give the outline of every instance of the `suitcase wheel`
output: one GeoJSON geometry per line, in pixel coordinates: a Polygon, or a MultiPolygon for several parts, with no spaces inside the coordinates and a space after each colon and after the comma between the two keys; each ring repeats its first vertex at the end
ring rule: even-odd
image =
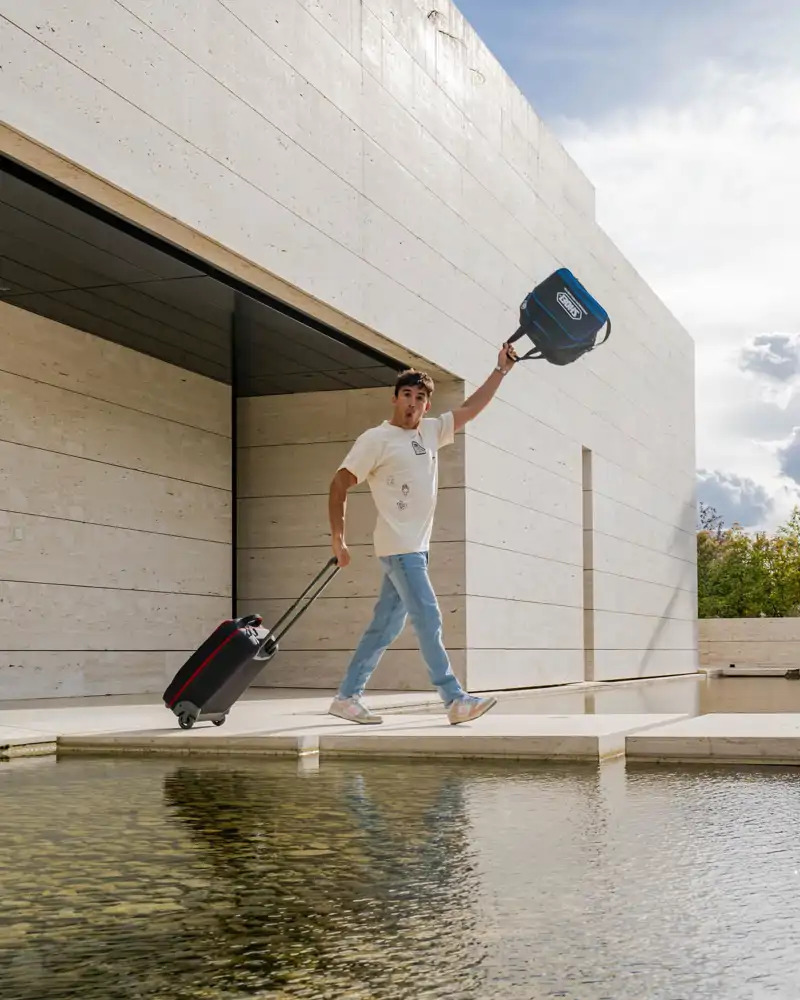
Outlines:
{"type": "Polygon", "coordinates": [[[178,717],[178,721],[180,728],[185,729],[191,729],[193,726],[195,721],[194,717],[186,713],[181,713],[178,717]]]}
{"type": "Polygon", "coordinates": [[[213,724],[218,727],[223,725],[225,723],[227,716],[223,716],[222,718],[216,719],[213,720],[213,724]]]}

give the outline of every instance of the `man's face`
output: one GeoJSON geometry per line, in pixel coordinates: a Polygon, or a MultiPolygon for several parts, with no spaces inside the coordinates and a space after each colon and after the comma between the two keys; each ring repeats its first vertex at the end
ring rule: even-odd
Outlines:
{"type": "Polygon", "coordinates": [[[411,429],[416,428],[423,416],[430,408],[430,399],[423,386],[402,386],[394,398],[394,415],[393,422],[399,426],[411,429]]]}

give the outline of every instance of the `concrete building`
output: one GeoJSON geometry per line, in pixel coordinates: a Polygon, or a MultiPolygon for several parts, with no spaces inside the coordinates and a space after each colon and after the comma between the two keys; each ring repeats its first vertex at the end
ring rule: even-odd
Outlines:
{"type": "MultiPolygon", "coordinates": [[[[697,666],[694,506],[694,353],[692,340],[596,223],[594,189],[449,0],[170,0],[0,1],[0,184],[0,699],[159,692],[185,657],[233,607],[274,619],[330,555],[325,494],[331,476],[354,436],[387,414],[395,372],[410,362],[436,377],[435,413],[457,403],[487,376],[530,288],[561,264],[571,268],[612,314],[614,335],[602,350],[562,370],[539,362],[519,366],[503,384],[497,400],[444,454],[432,567],[455,669],[472,691],[693,672],[697,666]]],[[[266,686],[330,687],[337,682],[376,597],[378,576],[369,545],[373,516],[370,496],[357,494],[349,506],[355,560],[285,642],[260,681],[266,686]]],[[[428,687],[410,628],[378,669],[375,688],[428,687]]]]}

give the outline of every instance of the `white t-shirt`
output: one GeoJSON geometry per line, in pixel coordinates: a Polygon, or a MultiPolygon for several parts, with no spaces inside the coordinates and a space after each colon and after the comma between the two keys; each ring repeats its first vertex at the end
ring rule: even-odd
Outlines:
{"type": "Polygon", "coordinates": [[[366,431],[358,437],[339,469],[348,469],[360,483],[368,482],[378,513],[374,536],[375,551],[378,557],[425,551],[429,548],[438,491],[438,450],[454,442],[454,419],[452,411],[435,418],[424,418],[416,430],[407,430],[393,425],[388,421],[366,431]]]}

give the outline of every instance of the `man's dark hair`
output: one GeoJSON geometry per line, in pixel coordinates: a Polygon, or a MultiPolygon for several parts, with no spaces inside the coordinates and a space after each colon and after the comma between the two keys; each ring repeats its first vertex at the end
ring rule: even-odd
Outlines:
{"type": "Polygon", "coordinates": [[[396,397],[402,388],[418,386],[422,387],[429,397],[434,393],[434,380],[426,373],[413,369],[409,369],[402,372],[397,379],[394,392],[396,397]]]}

